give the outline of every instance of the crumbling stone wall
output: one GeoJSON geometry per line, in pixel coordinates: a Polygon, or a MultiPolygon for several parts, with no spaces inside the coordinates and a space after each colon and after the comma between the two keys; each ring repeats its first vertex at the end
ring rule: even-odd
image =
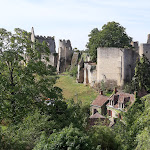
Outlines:
{"type": "Polygon", "coordinates": [[[83,83],[84,81],[84,61],[82,57],[80,61],[78,64],[78,68],[77,81],[79,83],[83,83]]]}
{"type": "Polygon", "coordinates": [[[88,62],[84,63],[84,83],[85,85],[89,84],[90,86],[94,86],[94,85],[97,81],[97,74],[96,63],[93,63],[88,62]]]}
{"type": "Polygon", "coordinates": [[[73,54],[71,62],[71,68],[70,69],[74,68],[73,67],[78,65],[79,60],[81,57],[81,53],[79,52],[73,52],[73,54]]]}

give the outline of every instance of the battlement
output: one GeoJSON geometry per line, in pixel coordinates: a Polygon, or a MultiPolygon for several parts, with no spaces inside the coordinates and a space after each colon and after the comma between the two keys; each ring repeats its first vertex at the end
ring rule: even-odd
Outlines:
{"type": "Polygon", "coordinates": [[[72,51],[72,48],[70,40],[63,40],[65,39],[61,40],[60,38],[59,43],[59,49],[61,47],[63,49],[70,48],[68,49],[72,51]]]}
{"type": "Polygon", "coordinates": [[[36,39],[45,40],[54,40],[54,35],[53,37],[49,36],[45,36],[37,35],[35,37],[36,39]]]}
{"type": "Polygon", "coordinates": [[[49,47],[50,52],[52,53],[56,53],[55,46],[55,39],[53,35],[53,37],[49,36],[47,36],[35,35],[34,30],[34,29],[32,26],[31,33],[31,41],[34,42],[37,40],[41,43],[44,41],[47,42],[47,43],[49,47]]]}

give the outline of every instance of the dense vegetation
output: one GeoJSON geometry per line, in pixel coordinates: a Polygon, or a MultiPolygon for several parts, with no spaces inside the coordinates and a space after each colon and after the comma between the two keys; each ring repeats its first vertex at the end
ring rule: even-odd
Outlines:
{"type": "Polygon", "coordinates": [[[97,56],[97,48],[100,47],[109,47],[126,48],[131,47],[130,43],[131,43],[132,38],[128,36],[126,32],[125,33],[125,28],[118,23],[114,22],[108,22],[107,24],[103,25],[102,30],[98,30],[97,28],[94,28],[89,35],[89,42],[87,43],[87,47],[89,50],[90,55],[92,60],[94,61],[98,61],[96,60],[97,56]]]}

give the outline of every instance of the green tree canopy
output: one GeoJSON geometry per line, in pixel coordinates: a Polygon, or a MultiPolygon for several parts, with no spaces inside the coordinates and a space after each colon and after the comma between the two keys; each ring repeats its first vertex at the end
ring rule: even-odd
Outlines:
{"type": "Polygon", "coordinates": [[[55,69],[51,66],[45,63],[49,61],[48,59],[50,53],[46,43],[41,43],[37,42],[33,44],[30,39],[30,33],[20,29],[15,29],[15,33],[13,34],[4,29],[0,29],[0,90],[1,88],[0,95],[0,119],[8,118],[14,122],[19,119],[19,120],[29,111],[33,110],[35,105],[36,105],[37,101],[43,100],[47,97],[52,98],[57,98],[56,92],[60,89],[52,87],[56,81],[55,77],[49,75],[55,75],[55,69]],[[42,60],[43,56],[46,60],[44,63],[42,60]]]}
{"type": "Polygon", "coordinates": [[[71,126],[64,128],[62,131],[51,134],[49,138],[47,139],[48,138],[44,135],[41,136],[41,139],[34,149],[35,150],[92,150],[93,148],[93,147],[90,140],[89,136],[88,136],[81,131],[77,128],[72,128],[74,127],[71,126]]]}
{"type": "Polygon", "coordinates": [[[114,22],[109,22],[102,27],[102,30],[98,30],[97,28],[94,28],[89,35],[89,42],[87,43],[87,47],[89,50],[89,52],[93,61],[96,61],[97,55],[97,48],[100,47],[119,47],[117,48],[131,47],[130,43],[131,43],[132,38],[128,36],[126,32],[125,33],[125,28],[118,23],[114,22]]]}

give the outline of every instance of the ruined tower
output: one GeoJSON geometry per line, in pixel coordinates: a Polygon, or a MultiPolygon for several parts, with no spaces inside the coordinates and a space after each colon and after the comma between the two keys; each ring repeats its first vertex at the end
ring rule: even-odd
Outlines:
{"type": "Polygon", "coordinates": [[[36,40],[38,40],[38,42],[42,43],[44,40],[46,42],[48,46],[50,51],[49,60],[48,62],[45,60],[44,55],[43,53],[42,61],[46,62],[48,65],[53,65],[51,66],[57,67],[57,57],[55,47],[55,41],[54,37],[46,36],[48,37],[43,36],[39,36],[39,35],[36,36],[34,32],[34,28],[32,26],[31,33],[31,40],[33,43],[37,41],[36,40]]]}
{"type": "Polygon", "coordinates": [[[44,36],[40,36],[38,35],[36,36],[34,32],[34,28],[32,26],[31,33],[31,41],[34,42],[37,40],[41,43],[44,41],[47,43],[51,53],[56,53],[55,46],[55,41],[54,37],[46,36],[48,37],[44,36]]]}
{"type": "Polygon", "coordinates": [[[71,64],[72,56],[73,52],[70,40],[59,40],[58,56],[58,57],[57,72],[60,73],[64,72],[65,70],[66,72],[67,67],[68,69],[71,64]]]}

